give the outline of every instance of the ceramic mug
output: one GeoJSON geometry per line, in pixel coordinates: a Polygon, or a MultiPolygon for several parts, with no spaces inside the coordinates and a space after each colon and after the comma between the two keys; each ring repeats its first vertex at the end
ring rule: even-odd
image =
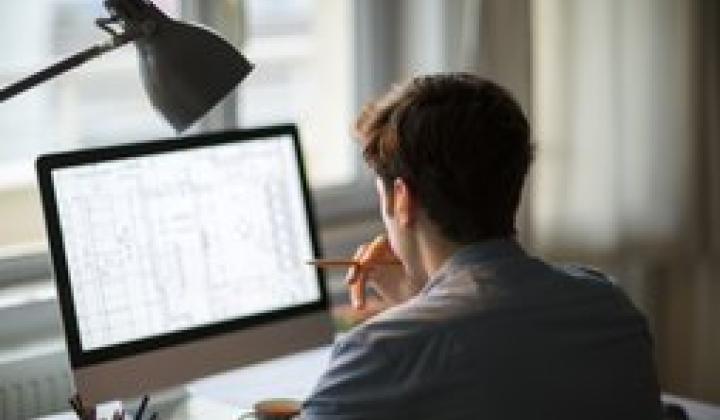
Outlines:
{"type": "Polygon", "coordinates": [[[268,420],[289,420],[300,414],[301,403],[296,400],[284,398],[274,398],[256,402],[253,406],[253,411],[245,414],[239,417],[239,420],[245,419],[268,420]]]}

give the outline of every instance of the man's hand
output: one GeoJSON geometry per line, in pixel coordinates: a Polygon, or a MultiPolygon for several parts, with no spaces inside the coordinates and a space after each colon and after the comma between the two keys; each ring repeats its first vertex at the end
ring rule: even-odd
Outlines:
{"type": "Polygon", "coordinates": [[[405,301],[414,295],[412,284],[403,267],[393,252],[385,235],[379,235],[371,243],[360,245],[355,254],[354,259],[360,263],[350,268],[347,274],[346,280],[349,285],[350,299],[353,307],[360,310],[365,306],[366,286],[371,287],[386,304],[395,305],[405,301]]]}

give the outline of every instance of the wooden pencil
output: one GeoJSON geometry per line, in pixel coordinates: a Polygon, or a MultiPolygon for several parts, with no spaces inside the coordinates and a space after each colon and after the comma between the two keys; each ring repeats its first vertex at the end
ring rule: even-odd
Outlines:
{"type": "Polygon", "coordinates": [[[316,266],[321,267],[347,267],[357,265],[361,265],[365,264],[370,265],[399,265],[402,263],[398,260],[378,261],[374,261],[366,263],[351,259],[346,259],[337,258],[333,259],[316,259],[310,260],[305,263],[316,266]]]}

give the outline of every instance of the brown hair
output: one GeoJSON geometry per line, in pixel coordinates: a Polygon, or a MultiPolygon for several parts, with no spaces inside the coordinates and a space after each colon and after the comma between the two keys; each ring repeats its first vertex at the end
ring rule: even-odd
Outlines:
{"type": "Polygon", "coordinates": [[[490,81],[471,74],[455,73],[417,77],[405,84],[397,86],[378,100],[367,104],[356,122],[355,133],[361,142],[365,159],[389,187],[395,178],[402,178],[416,195],[429,216],[449,239],[460,242],[471,242],[489,238],[512,235],[515,231],[514,221],[524,180],[533,156],[528,123],[519,105],[505,89],[490,81]]]}

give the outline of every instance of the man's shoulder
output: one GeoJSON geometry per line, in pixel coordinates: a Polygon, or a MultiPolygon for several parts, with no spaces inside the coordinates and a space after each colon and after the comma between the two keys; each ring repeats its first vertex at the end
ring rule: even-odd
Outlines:
{"type": "Polygon", "coordinates": [[[389,341],[416,336],[424,336],[437,330],[447,331],[454,324],[461,325],[463,320],[472,319],[475,327],[480,327],[484,317],[491,317],[504,312],[513,312],[527,309],[526,305],[535,306],[550,305],[558,309],[556,299],[569,303],[574,299],[583,299],[591,296],[602,301],[627,300],[613,278],[593,267],[576,263],[554,264],[532,257],[503,260],[492,264],[475,264],[471,262],[455,267],[444,274],[444,278],[436,280],[436,284],[406,302],[388,309],[351,330],[346,336],[348,343],[376,344],[381,341],[389,341]]]}
{"type": "MultiPolygon", "coordinates": [[[[346,412],[369,414],[365,418],[379,418],[375,410],[381,406],[389,413],[405,413],[410,400],[426,417],[441,418],[427,414],[448,406],[467,407],[467,401],[476,401],[486,411],[499,413],[537,403],[551,408],[566,403],[564,395],[572,395],[578,406],[597,406],[599,412],[616,413],[624,410],[605,405],[617,396],[617,387],[627,384],[622,401],[612,400],[615,405],[644,403],[655,404],[656,388],[651,359],[647,328],[640,315],[607,276],[594,269],[577,265],[553,266],[535,259],[497,261],[493,264],[465,265],[424,294],[384,312],[352,330],[336,342],[330,368],[306,405],[307,413],[346,412]],[[501,401],[510,394],[527,404],[509,405],[501,401]],[[444,395],[430,401],[426,395],[444,395]],[[628,380],[618,382],[620,376],[628,380]]],[[[605,418],[622,418],[608,414],[605,418]]]]}

